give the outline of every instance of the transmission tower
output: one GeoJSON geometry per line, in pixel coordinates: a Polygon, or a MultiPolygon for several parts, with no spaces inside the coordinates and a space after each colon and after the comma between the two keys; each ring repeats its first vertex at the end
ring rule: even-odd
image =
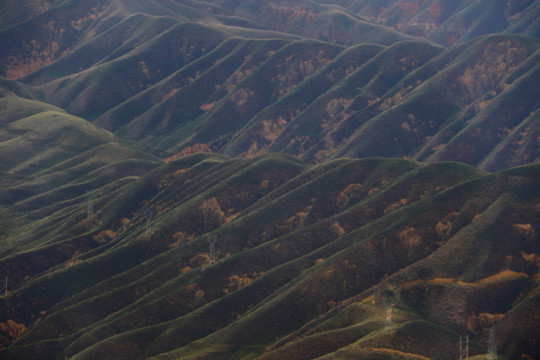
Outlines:
{"type": "Polygon", "coordinates": [[[394,302],[394,299],[389,297],[385,297],[383,300],[386,309],[385,322],[385,332],[389,334],[392,330],[392,314],[394,302]]]}
{"type": "Polygon", "coordinates": [[[148,210],[146,211],[145,211],[144,215],[146,219],[146,228],[145,233],[146,235],[150,235],[151,233],[151,220],[153,216],[153,212],[149,210],[148,210]]]}
{"type": "Polygon", "coordinates": [[[211,266],[215,264],[216,261],[215,256],[215,242],[217,241],[217,237],[215,235],[211,235],[207,237],[207,241],[209,242],[210,246],[210,264],[211,266]]]}
{"type": "Polygon", "coordinates": [[[461,336],[459,342],[459,353],[460,355],[459,360],[468,360],[469,352],[469,336],[467,336],[464,340],[461,336]]]}
{"type": "Polygon", "coordinates": [[[487,360],[497,360],[497,351],[495,337],[495,329],[491,328],[489,331],[488,347],[487,352],[487,360]]]}
{"type": "Polygon", "coordinates": [[[93,191],[89,191],[91,192],[87,192],[87,219],[91,219],[93,216],[93,202],[94,196],[95,196],[93,191]]]}
{"type": "Polygon", "coordinates": [[[0,281],[1,288],[0,289],[0,294],[1,294],[7,297],[8,293],[8,278],[6,275],[5,280],[0,281]]]}

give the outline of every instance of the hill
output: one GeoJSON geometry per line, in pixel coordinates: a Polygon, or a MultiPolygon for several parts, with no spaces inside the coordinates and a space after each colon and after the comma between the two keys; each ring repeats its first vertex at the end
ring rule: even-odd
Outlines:
{"type": "Polygon", "coordinates": [[[485,358],[490,335],[501,359],[540,359],[539,323],[540,135],[539,1],[355,0],[284,1],[166,0],[8,0],[0,2],[0,359],[66,359],[457,359],[460,339],[468,335],[470,358],[485,358]]]}
{"type": "Polygon", "coordinates": [[[0,92],[0,103],[3,110],[3,116],[0,131],[0,209],[2,216],[2,240],[11,245],[4,250],[14,247],[18,250],[37,247],[48,242],[47,236],[59,230],[57,225],[50,223],[48,227],[36,219],[48,218],[52,221],[65,221],[81,198],[86,199],[86,192],[91,191],[95,188],[106,186],[109,191],[125,186],[158,165],[156,159],[140,151],[135,150],[109,132],[96,127],[84,120],[68,114],[60,109],[25,96],[25,88],[17,88],[15,83],[4,80],[0,92]],[[33,235],[29,238],[13,229],[19,226],[28,227],[24,230],[33,235]],[[17,239],[16,244],[11,241],[12,236],[17,239]]]}
{"type": "Polygon", "coordinates": [[[342,6],[349,11],[378,23],[390,26],[404,33],[431,39],[442,45],[453,45],[459,42],[464,42],[479,36],[494,33],[513,33],[539,37],[539,26],[540,3],[536,1],[502,1],[498,0],[487,2],[479,0],[467,1],[438,0],[416,1],[373,1],[369,0],[337,1],[329,0],[325,3],[334,3],[342,6]]]}
{"type": "MultiPolygon", "coordinates": [[[[70,212],[70,238],[63,232],[49,233],[47,245],[2,257],[1,272],[9,274],[13,289],[2,305],[4,339],[17,338],[0,353],[4,359],[50,359],[75,356],[80,359],[149,358],[286,358],[303,359],[400,353],[406,356],[453,359],[459,334],[472,336],[471,355],[482,353],[489,327],[495,326],[500,353],[509,358],[538,355],[533,330],[537,313],[537,235],[540,199],[537,164],[492,175],[455,162],[424,165],[408,160],[376,159],[343,159],[312,166],[279,154],[240,160],[209,154],[197,154],[171,161],[126,186],[111,191],[105,187],[94,190],[99,197],[93,219],[86,221],[85,212],[63,205],[56,212],[70,212]],[[385,299],[391,299],[394,305],[391,330],[385,331],[385,299]],[[216,265],[210,265],[208,239],[215,238],[216,265]],[[520,333],[511,324],[522,323],[520,333]]],[[[42,226],[64,227],[56,217],[40,219],[42,226]]],[[[78,199],[78,209],[84,209],[85,199],[78,199]]]]}
{"type": "Polygon", "coordinates": [[[540,43],[534,31],[521,32],[530,36],[503,34],[475,36],[517,28],[535,29],[537,3],[473,2],[386,2],[375,9],[365,2],[265,2],[174,2],[130,3],[96,0],[83,3],[72,1],[35,8],[11,6],[18,22],[0,32],[0,72],[26,85],[36,99],[54,105],[106,129],[163,159],[201,151],[212,152],[229,156],[250,157],[270,151],[289,154],[313,164],[344,156],[361,157],[378,156],[405,157],[425,162],[458,161],[492,171],[537,162],[540,157],[538,149],[538,49],[540,43]],[[388,28],[389,24],[412,34],[406,25],[440,14],[426,37],[436,38],[438,29],[450,28],[462,18],[477,19],[474,30],[465,25],[456,45],[444,48],[422,38],[407,36],[388,28]],[[380,24],[370,23],[361,17],[373,13],[380,24]],[[487,20],[504,17],[504,24],[487,20]]]}

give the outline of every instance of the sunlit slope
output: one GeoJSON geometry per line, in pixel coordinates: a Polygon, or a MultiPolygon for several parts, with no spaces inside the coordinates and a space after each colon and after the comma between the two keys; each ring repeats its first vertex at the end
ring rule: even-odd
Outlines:
{"type": "Polygon", "coordinates": [[[157,165],[157,161],[150,156],[130,147],[110,133],[95,126],[83,119],[67,114],[62,110],[38,101],[19,96],[5,86],[2,90],[1,102],[3,119],[0,131],[0,204],[4,225],[11,230],[2,233],[3,240],[8,241],[12,247],[24,248],[38,246],[50,240],[49,235],[62,227],[53,221],[63,221],[70,216],[69,211],[79,207],[81,199],[87,198],[85,193],[108,184],[111,189],[132,181],[134,177],[145,173],[157,165]],[[43,227],[41,222],[27,223],[44,217],[50,217],[50,223],[43,227]]]}
{"type": "Polygon", "coordinates": [[[10,320],[29,328],[1,353],[6,359],[74,356],[84,359],[129,357],[134,359],[157,358],[277,358],[308,359],[340,352],[352,356],[369,352],[384,354],[401,353],[431,358],[454,359],[452,351],[460,334],[470,334],[472,343],[471,355],[482,353],[488,328],[495,325],[500,342],[519,342],[520,346],[500,351],[511,359],[519,352],[536,355],[531,332],[517,332],[510,324],[519,320],[524,329],[534,325],[535,303],[538,214],[540,201],[537,165],[491,175],[458,163],[421,164],[408,160],[380,159],[340,159],[313,167],[279,154],[240,160],[200,153],[172,161],[124,188],[112,192],[96,205],[95,218],[86,224],[84,212],[77,215],[89,231],[66,242],[62,256],[51,258],[44,248],[3,258],[0,267],[16,272],[2,321],[10,320]],[[393,331],[384,332],[385,296],[394,298],[393,331]],[[216,236],[216,264],[210,267],[208,235],[216,236]]]}

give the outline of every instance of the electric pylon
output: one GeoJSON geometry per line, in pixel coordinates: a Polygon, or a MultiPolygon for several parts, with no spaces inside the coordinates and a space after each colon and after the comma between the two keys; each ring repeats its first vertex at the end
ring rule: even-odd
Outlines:
{"type": "Polygon", "coordinates": [[[495,337],[495,329],[491,328],[489,331],[488,347],[487,352],[488,353],[487,360],[497,360],[497,351],[495,337]]]}
{"type": "Polygon", "coordinates": [[[459,353],[460,355],[459,360],[468,360],[469,352],[469,336],[467,336],[464,340],[461,336],[459,342],[459,353]]]}
{"type": "Polygon", "coordinates": [[[215,264],[216,260],[215,257],[215,242],[217,241],[217,237],[214,235],[209,235],[207,238],[208,243],[209,241],[210,247],[210,264],[211,266],[215,264]]]}
{"type": "Polygon", "coordinates": [[[1,288],[0,289],[0,294],[1,294],[7,297],[8,293],[8,278],[6,275],[5,280],[0,281],[1,288]]]}
{"type": "Polygon", "coordinates": [[[145,211],[144,215],[146,219],[146,228],[145,233],[146,235],[150,235],[151,233],[151,220],[153,216],[153,212],[149,210],[148,210],[146,211],[145,211]]]}
{"type": "Polygon", "coordinates": [[[95,196],[93,191],[89,191],[91,192],[87,192],[87,219],[91,219],[93,216],[93,202],[94,196],[95,196]]]}
{"type": "Polygon", "coordinates": [[[393,327],[392,324],[392,310],[393,312],[394,299],[389,297],[385,297],[383,300],[386,309],[385,320],[385,330],[386,334],[391,332],[393,327]]]}

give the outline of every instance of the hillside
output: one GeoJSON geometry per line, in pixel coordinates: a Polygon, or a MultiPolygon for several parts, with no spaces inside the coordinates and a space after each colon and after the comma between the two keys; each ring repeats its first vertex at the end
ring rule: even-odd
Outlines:
{"type": "Polygon", "coordinates": [[[390,26],[406,34],[428,38],[444,46],[466,41],[478,36],[494,33],[514,33],[539,37],[539,28],[540,2],[536,1],[517,0],[513,1],[496,0],[487,2],[480,0],[427,0],[421,1],[373,0],[355,0],[351,1],[333,0],[327,0],[326,3],[334,3],[342,6],[351,12],[380,24],[390,26]]]}
{"type": "Polygon", "coordinates": [[[132,148],[109,132],[96,127],[84,120],[68,114],[60,109],[27,97],[24,88],[17,87],[15,83],[4,80],[0,88],[0,104],[3,116],[0,128],[0,211],[2,215],[0,234],[4,242],[3,253],[37,247],[49,241],[47,237],[59,231],[58,221],[65,222],[68,228],[70,212],[77,208],[79,200],[86,199],[86,193],[104,185],[108,192],[123,187],[159,164],[152,156],[132,148]],[[19,226],[23,226],[30,236],[15,230],[19,226]],[[47,217],[48,225],[43,224],[42,219],[47,217]]]}
{"type": "MultiPolygon", "coordinates": [[[[424,165],[408,160],[370,159],[342,159],[314,166],[277,154],[242,160],[198,153],[166,164],[128,185],[114,190],[94,189],[100,195],[93,218],[88,222],[83,211],[64,205],[57,212],[70,212],[71,230],[48,235],[48,245],[3,257],[0,267],[15,287],[1,307],[3,330],[7,326],[28,328],[1,354],[4,359],[54,359],[63,355],[80,359],[213,358],[309,359],[324,356],[398,352],[440,359],[453,359],[458,335],[472,335],[471,355],[482,353],[486,334],[495,319],[501,355],[514,359],[521,353],[538,356],[533,333],[525,329],[535,326],[538,313],[537,264],[540,199],[539,166],[531,166],[491,175],[454,162],[424,165]],[[383,297],[394,297],[393,331],[385,333],[383,297]],[[208,236],[216,237],[216,265],[210,266],[208,236]],[[148,225],[143,213],[153,212],[148,225]],[[521,323],[518,333],[511,323],[521,323]]],[[[59,225],[53,216],[42,219],[42,226],[59,225]]],[[[78,200],[79,209],[84,209],[85,199],[78,200]]]]}
{"type": "Polygon", "coordinates": [[[540,359],[539,235],[540,231],[540,1],[362,0],[205,0],[7,0],[0,2],[0,359],[50,360],[65,359],[419,359],[456,360],[460,338],[469,337],[470,358],[485,359],[491,333],[500,359],[540,359]]]}
{"type": "Polygon", "coordinates": [[[291,6],[286,2],[217,2],[213,5],[196,2],[161,2],[157,5],[98,0],[84,3],[66,1],[62,6],[44,5],[41,10],[11,5],[21,22],[0,32],[0,72],[29,85],[35,97],[111,131],[159,157],[167,158],[199,151],[219,153],[229,156],[250,157],[270,151],[290,154],[305,161],[317,163],[343,156],[363,157],[372,156],[405,157],[429,163],[439,161],[459,161],[493,171],[539,161],[538,147],[538,51],[540,42],[534,37],[499,34],[473,38],[478,35],[504,31],[526,18],[532,21],[538,4],[489,4],[427,1],[423,6],[414,1],[405,9],[401,3],[393,2],[377,8],[375,31],[363,29],[356,35],[347,21],[366,22],[357,16],[370,15],[374,8],[361,1],[333,4],[304,2],[291,6]],[[387,24],[411,32],[399,24],[413,22],[437,12],[441,17],[426,38],[436,37],[438,28],[451,27],[455,17],[479,18],[478,12],[493,20],[492,12],[508,18],[504,27],[487,28],[479,23],[460,38],[460,45],[444,48],[417,37],[388,34],[387,24]],[[348,41],[311,34],[310,30],[327,31],[355,40],[348,41]],[[334,32],[336,23],[347,29],[334,32]]]}

